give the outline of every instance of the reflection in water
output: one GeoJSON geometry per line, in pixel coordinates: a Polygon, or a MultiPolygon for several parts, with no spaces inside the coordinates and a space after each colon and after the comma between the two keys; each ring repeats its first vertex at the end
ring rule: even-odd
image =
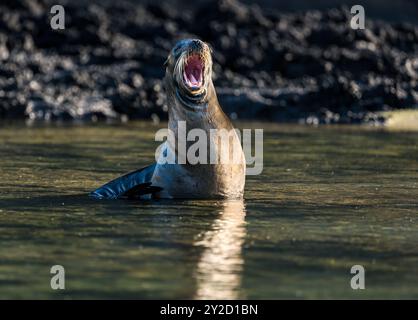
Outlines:
{"type": "Polygon", "coordinates": [[[241,276],[243,265],[242,248],[245,238],[246,231],[245,224],[245,208],[243,200],[229,200],[222,203],[223,207],[218,218],[213,223],[210,230],[205,232],[202,239],[194,244],[197,246],[203,246],[204,250],[198,262],[196,274],[197,286],[196,299],[237,299],[241,282],[241,276]]]}

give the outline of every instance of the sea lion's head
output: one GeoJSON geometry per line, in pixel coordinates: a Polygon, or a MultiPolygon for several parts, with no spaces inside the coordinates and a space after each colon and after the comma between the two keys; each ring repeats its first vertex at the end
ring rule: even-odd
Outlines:
{"type": "Polygon", "coordinates": [[[211,84],[212,63],[211,50],[209,46],[203,41],[196,39],[187,39],[177,42],[171,51],[166,61],[166,78],[170,83],[176,97],[183,106],[193,109],[201,109],[207,102],[207,97],[209,88],[211,84]]]}

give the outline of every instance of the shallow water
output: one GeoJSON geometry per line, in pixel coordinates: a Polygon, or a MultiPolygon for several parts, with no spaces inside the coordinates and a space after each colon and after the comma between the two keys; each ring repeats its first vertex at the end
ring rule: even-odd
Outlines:
{"type": "Polygon", "coordinates": [[[356,127],[314,127],[265,125],[264,142],[264,170],[261,176],[247,177],[245,201],[98,201],[86,197],[89,191],[114,177],[153,162],[155,148],[154,135],[157,128],[145,123],[123,125],[26,127],[21,125],[0,125],[0,298],[313,298],[418,298],[418,133],[392,132],[356,127]],[[66,290],[53,291],[50,287],[50,267],[57,264],[64,265],[66,272],[66,290]],[[356,264],[364,265],[366,272],[366,290],[352,290],[350,286],[350,267],[356,264]]]}

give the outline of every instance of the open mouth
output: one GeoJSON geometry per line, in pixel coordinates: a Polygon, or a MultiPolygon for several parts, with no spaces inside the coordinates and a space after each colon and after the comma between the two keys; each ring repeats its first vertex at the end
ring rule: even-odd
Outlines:
{"type": "Polygon", "coordinates": [[[202,60],[199,55],[192,55],[188,57],[188,58],[185,65],[183,75],[184,81],[187,86],[193,90],[199,89],[202,86],[203,82],[203,76],[204,64],[202,60]]]}

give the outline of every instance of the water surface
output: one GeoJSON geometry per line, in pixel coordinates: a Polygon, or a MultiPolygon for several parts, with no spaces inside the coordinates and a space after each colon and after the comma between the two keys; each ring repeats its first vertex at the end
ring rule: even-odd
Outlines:
{"type": "Polygon", "coordinates": [[[418,132],[392,132],[360,127],[318,127],[259,125],[254,127],[265,127],[263,175],[248,177],[244,201],[98,201],[86,197],[89,191],[117,176],[153,162],[156,144],[154,140],[155,127],[147,123],[131,123],[126,125],[67,126],[31,127],[1,124],[0,130],[0,298],[268,298],[418,298],[418,132]],[[64,265],[66,272],[66,290],[55,291],[50,288],[50,267],[57,264],[64,265]],[[366,268],[366,290],[352,290],[350,286],[350,268],[357,263],[366,268]]]}

